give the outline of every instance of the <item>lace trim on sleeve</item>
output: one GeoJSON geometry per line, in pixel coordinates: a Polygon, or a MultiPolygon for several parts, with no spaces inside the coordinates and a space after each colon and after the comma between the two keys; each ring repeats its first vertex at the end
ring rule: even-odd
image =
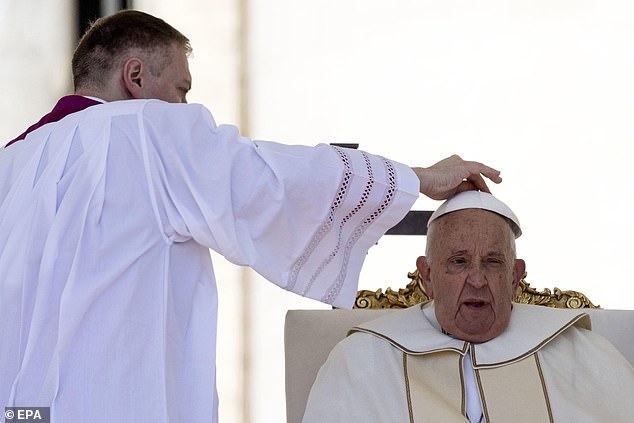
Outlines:
{"type": "MultiPolygon", "coordinates": [[[[344,166],[343,176],[335,197],[331,205],[327,218],[315,234],[302,254],[295,263],[292,268],[289,277],[289,281],[286,289],[293,290],[296,284],[298,275],[300,270],[306,262],[308,258],[328,232],[330,232],[333,226],[337,209],[339,209],[347,195],[352,176],[352,167],[348,155],[338,147],[333,147],[340,157],[344,166]]],[[[307,289],[305,289],[299,294],[304,295],[307,289]]]]}
{"type": "MultiPolygon", "coordinates": [[[[337,276],[321,300],[327,303],[332,303],[340,293],[346,276],[350,256],[356,243],[362,236],[366,230],[392,203],[396,189],[396,173],[391,163],[387,160],[382,158],[386,170],[388,187],[387,187],[380,205],[360,222],[345,241],[343,229],[355,215],[359,213],[366,204],[376,183],[371,161],[368,154],[361,152],[367,168],[368,180],[356,206],[340,219],[337,228],[337,240],[331,251],[316,268],[306,286],[302,288],[301,295],[305,295],[311,288],[316,280],[326,267],[337,257],[342,255],[341,266],[337,276]]],[[[296,286],[298,274],[318,245],[328,233],[332,231],[335,225],[337,211],[341,206],[348,194],[352,176],[351,162],[347,153],[339,148],[335,148],[341,159],[344,166],[344,174],[336,195],[332,202],[328,216],[291,269],[287,289],[291,290],[296,286]]]]}
{"type": "Polygon", "coordinates": [[[381,204],[360,223],[355,229],[353,233],[348,240],[344,252],[344,259],[338,275],[328,291],[327,294],[322,297],[321,301],[328,303],[333,303],[338,296],[340,292],[347,273],[347,268],[349,261],[351,251],[356,243],[366,230],[389,206],[392,202],[394,198],[396,190],[396,173],[392,165],[388,160],[381,158],[385,167],[388,178],[388,186],[384,194],[381,204]]]}

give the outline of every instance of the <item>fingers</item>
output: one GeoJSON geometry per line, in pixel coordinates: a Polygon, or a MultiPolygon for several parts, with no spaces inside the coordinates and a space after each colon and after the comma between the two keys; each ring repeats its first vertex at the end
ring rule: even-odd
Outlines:
{"type": "MultiPolygon", "coordinates": [[[[463,168],[466,172],[463,179],[469,179],[477,176],[482,179],[481,174],[482,175],[497,184],[502,182],[502,178],[500,176],[500,171],[495,169],[480,162],[474,161],[465,161],[458,155],[454,154],[438,162],[437,165],[441,165],[447,167],[463,168]]],[[[474,185],[477,187],[481,186],[480,181],[475,181],[474,185]]]]}
{"type": "Polygon", "coordinates": [[[466,181],[462,182],[464,183],[465,182],[469,183],[472,187],[471,189],[473,189],[485,192],[490,193],[490,190],[486,182],[483,177],[479,174],[475,174],[468,177],[466,181]]]}
{"type": "Polygon", "coordinates": [[[461,182],[461,186],[467,186],[468,184],[470,190],[476,190],[485,192],[490,193],[490,190],[485,181],[480,175],[475,175],[477,176],[472,176],[462,183],[461,182]]]}
{"type": "MultiPolygon", "coordinates": [[[[447,194],[446,198],[449,198],[461,192],[466,191],[476,190],[477,189],[475,185],[471,182],[468,180],[463,180],[448,196],[447,194]]],[[[485,183],[485,187],[488,189],[488,188],[485,183]]],[[[480,189],[478,190],[482,191],[484,190],[480,189]]],[[[490,191],[485,191],[489,192],[490,194],[490,191]]]]}
{"type": "Polygon", "coordinates": [[[480,167],[479,173],[485,176],[493,182],[498,184],[502,182],[502,178],[500,176],[500,171],[497,170],[488,166],[478,163],[480,167]]]}
{"type": "Polygon", "coordinates": [[[483,164],[479,162],[471,161],[466,161],[456,155],[453,155],[444,159],[428,168],[413,168],[419,178],[420,184],[420,192],[433,199],[446,199],[460,192],[468,190],[477,190],[490,193],[490,190],[485,179],[486,178],[495,183],[500,183],[502,179],[499,171],[483,164]]]}
{"type": "Polygon", "coordinates": [[[484,178],[485,177],[495,183],[501,183],[502,179],[499,171],[483,164],[478,162],[468,162],[470,166],[469,170],[470,174],[464,179],[471,184],[471,188],[462,189],[464,190],[469,189],[474,189],[490,193],[490,190],[484,178]]]}
{"type": "Polygon", "coordinates": [[[496,183],[502,182],[502,178],[500,176],[500,171],[493,168],[485,165],[479,162],[469,161],[471,162],[463,162],[466,167],[472,176],[478,175],[478,176],[482,175],[486,177],[492,181],[496,183]]]}

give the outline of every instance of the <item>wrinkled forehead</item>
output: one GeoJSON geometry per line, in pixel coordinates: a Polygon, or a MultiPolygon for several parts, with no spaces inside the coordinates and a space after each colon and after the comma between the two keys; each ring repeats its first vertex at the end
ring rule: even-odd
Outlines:
{"type": "Polygon", "coordinates": [[[466,247],[478,243],[484,243],[491,246],[496,245],[500,248],[512,247],[514,239],[513,228],[506,218],[494,212],[481,209],[464,209],[451,212],[439,217],[431,223],[428,233],[428,242],[447,246],[451,245],[457,249],[461,244],[466,247]]]}

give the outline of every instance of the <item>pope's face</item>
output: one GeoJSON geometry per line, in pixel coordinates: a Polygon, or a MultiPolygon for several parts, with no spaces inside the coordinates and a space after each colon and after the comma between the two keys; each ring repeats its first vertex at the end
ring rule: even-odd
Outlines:
{"type": "Polygon", "coordinates": [[[525,265],[523,261],[515,259],[513,248],[513,235],[507,222],[501,216],[489,211],[478,209],[466,209],[447,214],[434,222],[430,234],[430,248],[431,263],[424,257],[418,257],[417,266],[422,276],[427,293],[434,298],[436,317],[443,329],[454,337],[471,342],[485,342],[499,335],[508,325],[512,308],[511,303],[520,280],[524,273],[525,265]]]}

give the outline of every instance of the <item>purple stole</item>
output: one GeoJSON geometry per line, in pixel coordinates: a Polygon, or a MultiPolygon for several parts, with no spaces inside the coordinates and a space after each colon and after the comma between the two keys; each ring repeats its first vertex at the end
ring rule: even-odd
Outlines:
{"type": "Polygon", "coordinates": [[[23,133],[5,145],[5,148],[16,142],[25,138],[27,134],[48,123],[59,121],[67,115],[77,112],[94,105],[100,104],[102,103],[86,97],[75,95],[70,95],[61,98],[54,107],[53,110],[44,116],[36,123],[31,126],[23,133]]]}

